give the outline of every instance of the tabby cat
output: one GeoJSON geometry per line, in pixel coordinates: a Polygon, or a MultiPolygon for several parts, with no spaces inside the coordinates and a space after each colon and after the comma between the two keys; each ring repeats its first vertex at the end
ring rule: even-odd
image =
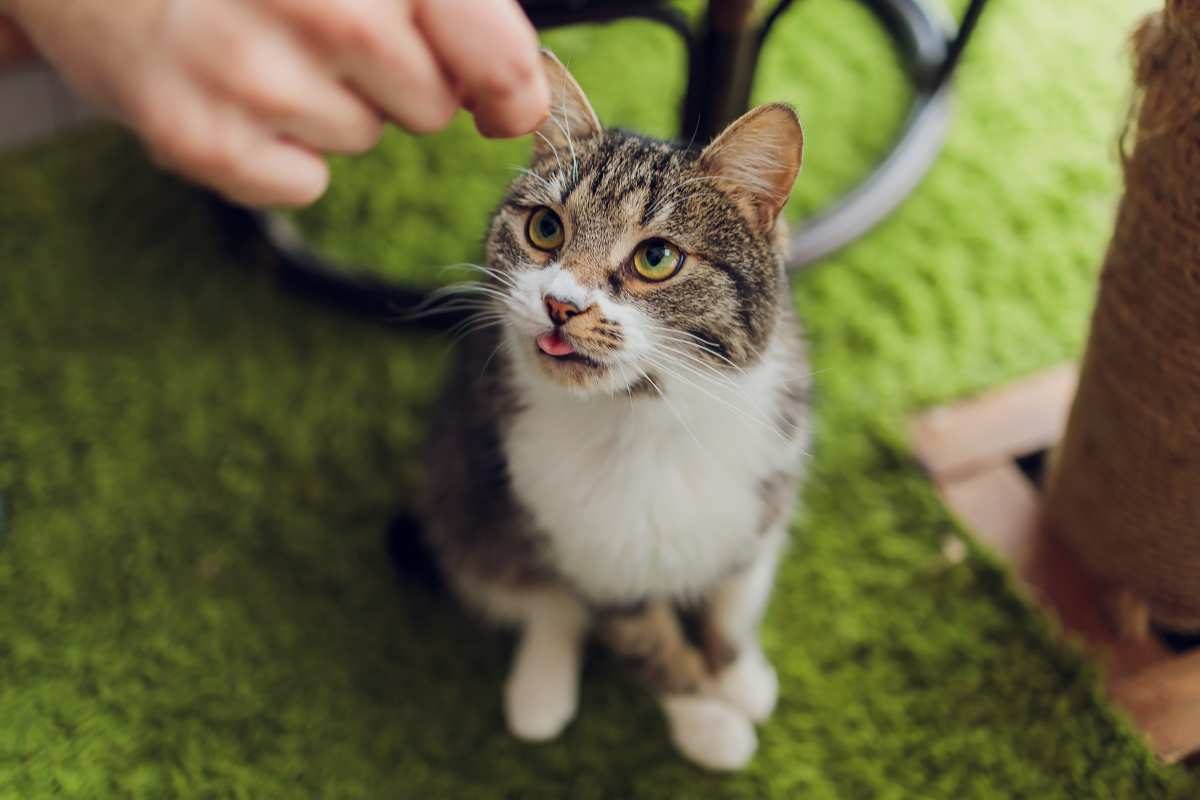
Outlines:
{"type": "Polygon", "coordinates": [[[486,240],[487,278],[475,286],[486,306],[462,346],[432,428],[423,514],[426,535],[449,582],[464,601],[492,620],[516,627],[519,636],[504,696],[508,726],[518,738],[542,741],[556,736],[576,713],[583,642],[590,633],[615,651],[655,693],[678,751],[705,768],[736,769],[748,763],[758,745],[754,725],[769,718],[777,698],[777,678],[758,641],[759,626],[785,539],[809,434],[808,371],[786,279],[779,216],[800,167],[803,136],[794,111],[781,104],[764,105],[743,115],[702,151],[603,128],[580,88],[555,57],[543,54],[554,98],[552,115],[535,134],[531,166],[513,183],[490,225],[486,240]]]}

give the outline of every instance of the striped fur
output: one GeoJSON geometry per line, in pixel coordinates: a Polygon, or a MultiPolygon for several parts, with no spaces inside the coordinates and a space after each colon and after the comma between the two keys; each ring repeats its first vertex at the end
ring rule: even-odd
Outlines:
{"type": "Polygon", "coordinates": [[[678,748],[693,760],[719,769],[739,766],[753,751],[753,721],[765,717],[774,701],[774,677],[755,636],[792,508],[809,434],[808,373],[783,266],[776,219],[799,165],[801,138],[794,114],[782,105],[756,108],[703,151],[600,127],[582,92],[558,62],[548,58],[547,68],[559,105],[536,137],[531,167],[513,183],[491,223],[486,242],[488,278],[478,290],[487,304],[476,331],[466,337],[431,433],[425,527],[444,571],[466,601],[493,619],[518,626],[523,633],[507,692],[509,726],[525,739],[554,736],[573,714],[580,641],[593,626],[660,696],[678,748]],[[687,255],[679,273],[659,283],[641,279],[631,264],[636,247],[649,239],[665,239],[687,255]],[[531,214],[545,206],[562,220],[563,242],[550,253],[535,247],[525,231],[531,214]],[[687,640],[672,614],[685,607],[702,615],[703,649],[687,640]],[[570,356],[549,356],[537,343],[550,333],[571,344],[570,356]],[[558,326],[547,312],[546,298],[574,311],[558,326]],[[696,719],[719,729],[713,736],[699,736],[696,719]]]}

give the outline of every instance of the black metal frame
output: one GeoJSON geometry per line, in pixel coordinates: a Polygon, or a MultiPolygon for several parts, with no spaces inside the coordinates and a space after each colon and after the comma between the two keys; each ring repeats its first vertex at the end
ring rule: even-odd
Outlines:
{"type": "MultiPolygon", "coordinates": [[[[792,238],[789,269],[795,271],[839,249],[866,233],[895,209],[919,183],[939,154],[950,124],[950,80],[987,0],[971,0],[956,31],[951,21],[930,8],[925,0],[861,0],[889,33],[915,90],[913,105],[891,150],[863,181],[825,209],[798,226],[792,238]]],[[[689,80],[681,116],[681,137],[700,142],[707,141],[747,108],[759,55],[773,27],[793,2],[781,0],[765,16],[754,14],[755,0],[710,0],[704,24],[696,28],[684,13],[664,0],[525,0],[522,4],[536,27],[546,28],[635,17],[662,23],[684,38],[689,54],[689,80]]],[[[354,313],[393,318],[425,300],[425,291],[380,280],[353,278],[311,252],[281,217],[252,211],[244,221],[277,257],[281,281],[289,288],[354,313]]],[[[455,318],[452,314],[422,316],[423,327],[439,328],[455,318]]]]}

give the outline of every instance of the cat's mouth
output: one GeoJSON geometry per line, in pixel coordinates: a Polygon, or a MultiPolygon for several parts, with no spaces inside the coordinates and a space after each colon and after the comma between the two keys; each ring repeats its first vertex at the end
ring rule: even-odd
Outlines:
{"type": "Polygon", "coordinates": [[[571,341],[558,330],[552,330],[536,337],[535,342],[541,357],[558,362],[574,363],[593,368],[601,368],[601,364],[595,360],[576,351],[571,341]]]}

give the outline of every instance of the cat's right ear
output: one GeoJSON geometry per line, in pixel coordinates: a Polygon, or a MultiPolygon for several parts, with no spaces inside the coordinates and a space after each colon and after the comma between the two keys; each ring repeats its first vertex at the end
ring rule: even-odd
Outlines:
{"type": "Polygon", "coordinates": [[[804,143],[803,131],[794,110],[785,104],[774,103],[752,109],[730,124],[702,153],[699,161],[701,170],[710,176],[738,202],[758,230],[769,231],[789,197],[801,165],[804,143]]]}
{"type": "Polygon", "coordinates": [[[534,134],[533,160],[537,161],[544,157],[553,159],[555,152],[562,160],[575,144],[600,134],[604,129],[581,88],[565,67],[550,50],[542,48],[541,57],[551,95],[550,114],[534,134]]]}

